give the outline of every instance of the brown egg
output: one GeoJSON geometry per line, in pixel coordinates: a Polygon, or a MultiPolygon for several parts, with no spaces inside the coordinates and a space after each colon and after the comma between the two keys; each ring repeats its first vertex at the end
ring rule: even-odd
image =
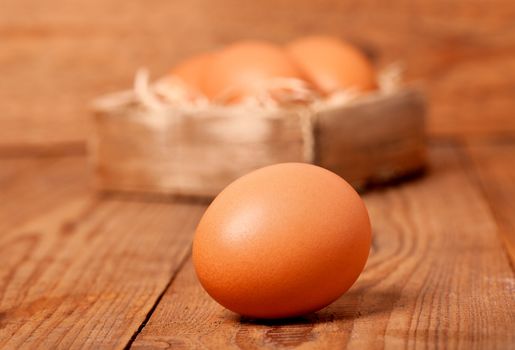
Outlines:
{"type": "Polygon", "coordinates": [[[321,92],[325,94],[329,94],[338,90],[347,89],[351,88],[360,91],[369,91],[377,87],[375,70],[371,63],[363,53],[353,46],[334,37],[316,36],[311,36],[302,38],[296,40],[287,45],[286,49],[310,82],[321,92]]]}
{"type": "Polygon", "coordinates": [[[281,77],[300,78],[301,74],[291,59],[281,47],[266,42],[256,41],[243,41],[231,45],[223,49],[215,55],[209,65],[203,84],[203,90],[206,95],[213,99],[221,99],[232,102],[240,100],[244,97],[253,95],[258,91],[262,90],[264,85],[271,79],[281,77]]]}
{"type": "Polygon", "coordinates": [[[236,180],[221,192],[207,209],[198,226],[193,245],[193,259],[198,278],[205,289],[217,302],[236,313],[255,318],[281,318],[298,316],[319,310],[334,301],[352,286],[364,268],[371,244],[371,229],[367,210],[362,200],[350,185],[334,173],[317,166],[300,163],[284,163],[266,167],[252,172],[236,180]]]}
{"type": "Polygon", "coordinates": [[[191,57],[184,60],[178,64],[172,69],[171,74],[176,77],[180,79],[183,83],[193,91],[198,93],[202,93],[202,84],[207,66],[212,56],[211,52],[206,54],[202,54],[191,57]]]}

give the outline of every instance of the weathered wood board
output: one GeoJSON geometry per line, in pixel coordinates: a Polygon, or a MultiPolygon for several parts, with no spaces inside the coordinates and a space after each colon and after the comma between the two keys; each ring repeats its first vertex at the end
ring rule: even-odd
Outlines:
{"type": "Polygon", "coordinates": [[[0,158],[0,347],[27,349],[41,348],[64,349],[76,348],[115,349],[178,348],[299,349],[346,348],[351,349],[408,348],[509,349],[514,343],[514,271],[509,262],[509,240],[513,235],[510,195],[514,144],[507,141],[488,146],[432,146],[430,167],[426,176],[400,185],[375,190],[363,195],[373,222],[374,239],[371,257],[363,274],[355,286],[335,303],[318,313],[298,319],[267,323],[243,319],[225,310],[208,297],[197,282],[188,256],[194,227],[206,205],[192,201],[167,201],[138,197],[93,196],[87,190],[87,160],[82,157],[0,158]]]}
{"type": "Polygon", "coordinates": [[[407,89],[390,95],[367,98],[362,101],[343,108],[333,108],[318,112],[316,116],[315,145],[315,163],[340,175],[357,188],[362,188],[371,183],[382,183],[421,171],[426,166],[426,141],[425,118],[426,108],[422,95],[415,90],[407,89]]]}
{"type": "Polygon", "coordinates": [[[514,275],[498,235],[499,229],[480,190],[461,162],[460,154],[451,148],[443,147],[433,152],[434,167],[427,177],[404,185],[366,194],[364,198],[370,213],[374,237],[373,250],[363,274],[351,290],[330,306],[317,313],[293,320],[264,322],[240,318],[214,302],[202,289],[195,277],[191,259],[179,274],[164,296],[156,310],[133,344],[134,349],[160,348],[257,349],[280,349],[288,346],[297,349],[411,349],[426,348],[477,349],[510,349],[515,343],[514,324],[515,320],[514,275]]]}

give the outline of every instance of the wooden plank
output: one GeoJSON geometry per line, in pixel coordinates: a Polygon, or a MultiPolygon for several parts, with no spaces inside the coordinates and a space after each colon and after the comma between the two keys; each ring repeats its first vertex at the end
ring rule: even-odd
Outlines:
{"type": "Polygon", "coordinates": [[[362,189],[369,185],[391,182],[399,178],[419,172],[426,166],[426,147],[425,122],[426,108],[424,99],[417,90],[406,89],[389,94],[366,98],[350,106],[321,110],[316,114],[315,139],[315,163],[334,172],[344,178],[353,186],[358,189],[362,189]]]}
{"type": "Polygon", "coordinates": [[[505,244],[506,250],[511,259],[512,267],[515,267],[515,156],[515,140],[493,143],[469,144],[467,148],[467,152],[472,160],[475,168],[475,171],[480,180],[483,189],[488,199],[494,214],[500,227],[499,233],[505,244]]]}
{"type": "MultiPolygon", "coordinates": [[[[102,199],[83,194],[63,199],[57,193],[60,186],[72,192],[74,171],[66,170],[70,162],[58,160],[56,166],[45,170],[40,162],[19,164],[21,174],[30,172],[32,177],[23,175],[18,178],[16,171],[0,171],[0,179],[3,197],[13,202],[0,201],[0,211],[2,219],[17,215],[16,210],[26,213],[21,220],[17,218],[3,229],[0,238],[0,348],[76,348],[80,347],[99,348],[123,348],[142,323],[180,264],[188,254],[192,231],[205,206],[193,203],[140,202],[109,198],[102,199]],[[49,207],[43,215],[39,212],[45,203],[49,207]],[[44,174],[44,180],[32,180],[40,174],[44,174]],[[15,203],[16,193],[20,194],[20,201],[15,203]],[[31,198],[37,202],[28,208],[31,198]]],[[[85,178],[78,176],[82,183],[85,178]]]]}
{"type": "Polygon", "coordinates": [[[274,163],[303,161],[304,146],[301,113],[294,110],[289,110],[278,112],[263,111],[249,115],[248,111],[235,112],[221,109],[211,112],[205,111],[181,112],[176,109],[169,109],[156,111],[134,107],[125,103],[121,103],[107,107],[99,107],[95,120],[95,133],[92,139],[90,150],[94,164],[96,186],[99,190],[133,192],[159,193],[192,196],[214,197],[231,182],[251,171],[274,163]]]}
{"type": "Polygon", "coordinates": [[[289,321],[259,322],[240,318],[219,306],[203,292],[195,277],[191,262],[186,265],[164,296],[156,310],[133,344],[134,349],[161,348],[176,348],[273,349],[287,347],[303,349],[447,348],[470,349],[508,349],[515,343],[515,301],[513,297],[515,279],[497,236],[497,226],[481,193],[464,168],[458,153],[451,147],[439,147],[432,153],[433,167],[425,178],[402,185],[367,194],[365,200],[370,212],[374,234],[373,251],[365,271],[355,286],[345,295],[329,307],[315,314],[289,321]]]}
{"type": "Polygon", "coordinates": [[[25,158],[14,158],[0,159],[0,236],[8,234],[10,229],[23,224],[26,220],[33,219],[62,204],[69,200],[88,194],[88,169],[85,157],[64,157],[58,158],[52,157],[34,158],[29,157],[25,158]]]}
{"type": "Polygon", "coordinates": [[[84,141],[88,133],[88,102],[97,95],[129,87],[136,69],[141,66],[149,66],[155,75],[165,74],[175,62],[189,55],[241,38],[261,38],[283,42],[299,35],[316,32],[340,35],[359,43],[376,58],[380,66],[400,60],[406,68],[408,80],[423,80],[429,96],[430,112],[428,125],[431,133],[439,135],[481,135],[495,133],[515,133],[513,92],[515,88],[515,28],[513,24],[515,6],[513,1],[503,0],[453,3],[428,0],[407,3],[401,0],[393,0],[386,6],[378,6],[377,1],[303,0],[295,2],[295,16],[291,16],[292,4],[290,0],[267,0],[251,2],[242,6],[240,1],[232,0],[211,1],[207,0],[177,1],[155,0],[150,7],[147,1],[106,0],[101,2],[56,0],[42,6],[39,0],[3,0],[0,15],[0,35],[2,39],[0,54],[0,145],[35,146],[45,144],[65,145],[84,141]]]}

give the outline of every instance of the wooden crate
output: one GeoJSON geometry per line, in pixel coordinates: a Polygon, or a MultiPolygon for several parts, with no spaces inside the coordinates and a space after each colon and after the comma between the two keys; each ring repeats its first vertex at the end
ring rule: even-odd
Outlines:
{"type": "Polygon", "coordinates": [[[151,110],[126,103],[115,105],[96,104],[94,121],[95,131],[90,141],[96,186],[99,190],[161,193],[212,197],[232,181],[254,169],[280,162],[311,162],[332,170],[358,188],[372,182],[383,182],[420,170],[425,164],[424,118],[425,110],[423,98],[416,90],[406,89],[394,93],[370,95],[344,106],[319,109],[315,112],[305,108],[291,108],[272,113],[266,111],[251,114],[231,113],[224,109],[184,113],[173,109],[151,110]]]}
{"type": "Polygon", "coordinates": [[[318,113],[316,117],[315,136],[315,163],[336,173],[344,178],[356,188],[361,189],[369,184],[383,183],[418,172],[424,168],[426,158],[425,119],[425,102],[421,93],[413,89],[407,89],[386,95],[371,95],[347,106],[338,108],[332,108],[318,113]]]}

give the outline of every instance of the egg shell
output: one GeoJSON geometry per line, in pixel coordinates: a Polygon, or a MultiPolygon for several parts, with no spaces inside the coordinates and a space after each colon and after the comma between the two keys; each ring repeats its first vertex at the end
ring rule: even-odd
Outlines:
{"type": "Polygon", "coordinates": [[[210,99],[222,99],[229,102],[237,102],[246,97],[255,95],[271,78],[301,78],[301,73],[283,48],[266,42],[258,41],[241,41],[228,46],[217,53],[209,64],[203,83],[203,91],[210,99]]]}
{"type": "Polygon", "coordinates": [[[223,306],[239,314],[254,318],[279,318],[299,316],[319,310],[334,301],[352,286],[364,268],[369,253],[371,241],[371,226],[366,208],[360,197],[348,183],[334,173],[317,166],[300,163],[284,163],[266,167],[252,172],[236,180],[222,191],[207,209],[197,228],[193,245],[193,261],[200,282],[206,291],[223,306]]]}
{"type": "Polygon", "coordinates": [[[189,88],[196,93],[202,93],[202,82],[203,82],[206,69],[212,57],[212,53],[206,53],[204,54],[200,54],[186,59],[178,63],[171,71],[171,75],[178,78],[189,88]]]}
{"type": "Polygon", "coordinates": [[[320,36],[308,36],[294,41],[287,45],[286,49],[311,84],[324,94],[329,94],[339,90],[348,89],[353,89],[360,92],[369,91],[377,88],[376,73],[372,64],[363,53],[352,45],[334,37],[320,36]]]}

